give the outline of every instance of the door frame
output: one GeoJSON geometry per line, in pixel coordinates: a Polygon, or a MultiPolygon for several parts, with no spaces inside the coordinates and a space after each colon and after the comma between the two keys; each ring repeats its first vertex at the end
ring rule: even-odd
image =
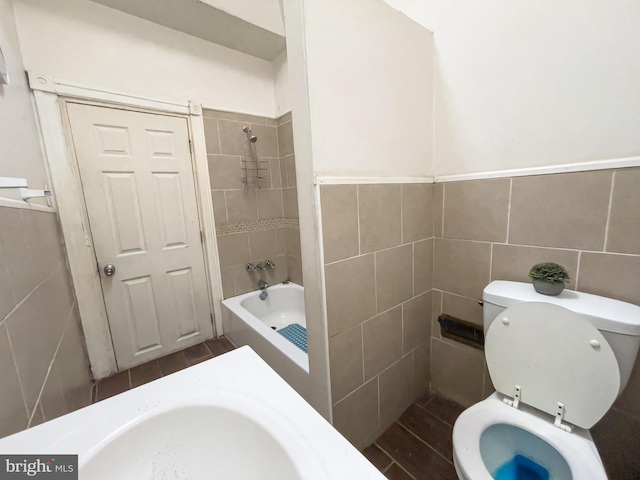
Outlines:
{"type": "Polygon", "coordinates": [[[93,377],[97,380],[116,373],[118,369],[96,259],[66,107],[69,102],[148,113],[162,114],[186,118],[192,150],[191,157],[200,225],[203,235],[203,250],[214,335],[222,335],[222,286],[217,245],[201,104],[194,102],[176,102],[154,99],[61,81],[46,75],[27,72],[31,89],[34,94],[36,112],[41,134],[42,144],[54,193],[53,204],[58,212],[79,313],[83,329],[93,377]]]}

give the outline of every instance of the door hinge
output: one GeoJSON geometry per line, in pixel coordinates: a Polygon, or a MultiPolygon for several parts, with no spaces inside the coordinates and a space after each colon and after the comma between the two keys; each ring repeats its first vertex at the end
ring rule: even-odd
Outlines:
{"type": "Polygon", "coordinates": [[[204,244],[204,235],[203,231],[200,231],[200,235],[201,243],[204,244]]]}
{"type": "Polygon", "coordinates": [[[189,138],[189,147],[190,153],[193,153],[193,149],[192,142],[189,138]]]}

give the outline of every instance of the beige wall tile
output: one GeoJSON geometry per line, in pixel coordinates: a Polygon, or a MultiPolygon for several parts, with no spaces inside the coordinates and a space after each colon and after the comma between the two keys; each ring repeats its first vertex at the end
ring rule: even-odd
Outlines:
{"type": "Polygon", "coordinates": [[[356,390],[350,395],[333,406],[333,426],[353,444],[356,448],[361,449],[369,445],[373,440],[378,428],[378,376],[356,390]]]}
{"type": "Polygon", "coordinates": [[[269,163],[271,182],[271,188],[282,188],[281,171],[280,163],[280,159],[269,159],[269,163]]]}
{"type": "Polygon", "coordinates": [[[294,153],[294,144],[293,139],[292,122],[280,124],[277,128],[277,132],[279,152],[280,157],[284,157],[290,155],[294,153]]]}
{"type": "Polygon", "coordinates": [[[250,155],[252,151],[250,145],[247,135],[242,129],[243,123],[235,121],[223,120],[218,120],[218,129],[220,140],[220,153],[227,155],[238,155],[245,156],[250,155]]]}
{"type": "Polygon", "coordinates": [[[235,266],[223,267],[221,270],[221,279],[223,294],[224,299],[230,298],[236,295],[235,288],[235,273],[239,265],[233,265],[235,266]]]}
{"type": "Polygon", "coordinates": [[[4,253],[2,244],[0,241],[0,321],[2,321],[9,312],[15,307],[18,302],[13,295],[12,284],[12,280],[7,269],[5,259],[5,253],[4,253]]]}
{"type": "Polygon", "coordinates": [[[276,232],[278,255],[286,255],[287,251],[288,228],[276,228],[276,232]]]}
{"type": "Polygon", "coordinates": [[[21,390],[18,376],[12,355],[6,329],[4,324],[0,324],[0,386],[0,436],[3,437],[17,432],[26,428],[28,421],[27,412],[21,390]]]}
{"type": "Polygon", "coordinates": [[[207,153],[212,154],[220,154],[220,144],[218,130],[217,120],[215,118],[205,117],[203,118],[205,134],[206,149],[207,153]]]}
{"type": "Polygon", "coordinates": [[[51,275],[30,294],[28,298],[8,316],[5,322],[11,343],[16,365],[28,411],[32,412],[36,405],[37,399],[46,377],[48,370],[57,348],[71,310],[73,299],[65,268],[62,263],[51,275]]]}
{"type": "Polygon", "coordinates": [[[4,258],[11,281],[10,283],[14,298],[17,302],[21,300],[36,286],[36,277],[32,262],[24,224],[23,224],[20,209],[6,208],[0,208],[0,238],[5,254],[4,258]]]}
{"type": "Polygon", "coordinates": [[[267,117],[246,114],[240,113],[236,113],[237,117],[236,117],[238,121],[252,124],[267,125],[267,117]]]}
{"type": "Polygon", "coordinates": [[[322,218],[322,228],[325,264],[331,262],[358,255],[359,251],[358,236],[357,187],[353,185],[324,185],[320,187],[322,218]]]}
{"type": "Polygon", "coordinates": [[[288,271],[288,279],[293,282],[301,286],[304,286],[303,280],[302,263],[300,257],[292,256],[288,256],[288,271]]]}
{"type": "Polygon", "coordinates": [[[224,192],[220,191],[212,191],[211,193],[214,210],[214,216],[215,224],[218,225],[228,223],[227,215],[226,210],[226,203],[225,196],[224,192]]]}
{"type": "Polygon", "coordinates": [[[381,428],[389,426],[412,404],[414,400],[413,378],[413,355],[411,354],[405,356],[379,375],[380,406],[380,424],[381,428]]]}
{"type": "Polygon", "coordinates": [[[433,236],[433,184],[401,184],[402,198],[402,215],[403,243],[407,243],[428,238],[433,236]]]}
{"type": "Polygon", "coordinates": [[[440,339],[440,327],[437,321],[439,316],[442,311],[442,302],[443,292],[436,290],[432,290],[432,299],[431,332],[431,336],[434,338],[440,339]]]}
{"type": "Polygon", "coordinates": [[[433,287],[433,249],[434,239],[429,239],[413,243],[413,247],[414,263],[413,267],[414,283],[414,295],[420,294],[432,289],[433,287]]]}
{"type": "Polygon", "coordinates": [[[58,265],[65,258],[61,238],[61,233],[58,222],[58,218],[56,214],[21,209],[20,214],[22,218],[24,229],[28,244],[35,277],[35,284],[39,283],[47,277],[58,265]]]}
{"type": "Polygon", "coordinates": [[[287,254],[293,256],[300,258],[301,254],[300,233],[299,228],[286,228],[287,236],[287,254]]]}
{"type": "Polygon", "coordinates": [[[494,179],[453,182],[447,183],[445,190],[444,207],[444,237],[450,238],[485,241],[506,242],[507,232],[510,186],[511,179],[494,179]]]}
{"type": "Polygon", "coordinates": [[[513,182],[510,221],[509,243],[516,244],[594,250],[603,250],[612,175],[611,171],[584,172],[514,178],[513,182]]]}
{"type": "Polygon", "coordinates": [[[250,127],[252,131],[258,138],[254,145],[255,145],[258,157],[266,157],[277,158],[279,157],[278,150],[278,144],[277,131],[276,127],[271,126],[254,124],[252,123],[250,127]]]}
{"type": "Polygon", "coordinates": [[[265,230],[253,231],[248,233],[250,254],[250,261],[256,261],[269,259],[273,260],[277,255],[277,246],[276,229],[271,229],[269,230],[265,230]]]}
{"type": "Polygon", "coordinates": [[[579,274],[577,290],[604,296],[640,305],[640,288],[638,288],[638,279],[640,279],[640,256],[609,254],[582,252],[580,260],[579,274]]]}
{"type": "Polygon", "coordinates": [[[377,312],[382,312],[399,304],[413,297],[413,250],[412,245],[406,245],[381,251],[375,253],[376,261],[376,282],[377,312]]]}
{"type": "Polygon", "coordinates": [[[331,384],[332,401],[336,402],[343,398],[364,383],[363,374],[363,366],[362,329],[359,324],[329,339],[329,352],[331,384]]]}
{"type": "Polygon", "coordinates": [[[86,406],[90,403],[91,383],[91,374],[77,308],[73,308],[60,347],[56,356],[55,364],[59,377],[66,405],[68,411],[73,411],[86,406]]]}
{"type": "Polygon", "coordinates": [[[432,363],[431,374],[431,383],[432,387],[466,407],[478,402],[483,399],[483,392],[484,358],[481,351],[474,351],[470,348],[460,348],[433,338],[431,345],[431,359],[432,363]]]}
{"type": "Polygon", "coordinates": [[[497,244],[493,246],[491,280],[506,280],[530,283],[531,279],[528,277],[528,273],[535,264],[543,262],[552,262],[560,264],[567,269],[571,279],[570,285],[574,285],[576,277],[578,261],[578,251],[574,250],[561,250],[545,248],[505,245],[497,244]]]}
{"type": "Polygon", "coordinates": [[[287,165],[286,158],[282,158],[279,160],[280,164],[280,174],[281,178],[282,188],[287,188],[291,186],[291,187],[294,185],[289,185],[288,178],[287,165]]]}
{"type": "Polygon", "coordinates": [[[342,261],[325,266],[325,273],[328,328],[330,338],[331,337],[374,316],[376,311],[374,272],[374,255],[370,254],[342,261]]]}
{"type": "Polygon", "coordinates": [[[374,185],[358,185],[359,205],[360,239],[360,248],[362,253],[367,253],[401,244],[401,186],[396,184],[378,184],[374,185]]]}
{"type": "Polygon", "coordinates": [[[276,124],[279,126],[292,120],[292,114],[291,112],[287,112],[276,119],[276,124]]]}
{"type": "Polygon", "coordinates": [[[442,294],[442,308],[441,312],[466,321],[472,322],[478,325],[483,325],[483,309],[478,300],[444,292],[442,294]]]}
{"type": "Polygon", "coordinates": [[[260,219],[279,218],[283,216],[283,208],[282,191],[279,189],[261,189],[257,191],[258,212],[258,216],[260,219]]]}
{"type": "Polygon", "coordinates": [[[640,208],[636,207],[640,205],[640,169],[616,170],[610,215],[607,242],[607,251],[623,253],[640,254],[640,208]]]}
{"type": "Polygon", "coordinates": [[[402,334],[403,330],[402,315],[402,307],[397,307],[362,323],[363,324],[364,372],[366,381],[377,375],[402,357],[402,334]]]}
{"type": "Polygon", "coordinates": [[[431,291],[416,297],[402,305],[402,353],[406,354],[423,343],[428,343],[431,335],[431,314],[432,310],[431,299],[431,291]]]}
{"type": "Polygon", "coordinates": [[[297,184],[296,176],[295,157],[296,156],[292,155],[280,160],[285,162],[286,167],[287,171],[287,179],[289,187],[295,187],[297,184]]]}
{"type": "Polygon", "coordinates": [[[48,421],[68,413],[67,408],[65,404],[63,390],[58,375],[57,371],[54,367],[48,375],[43,388],[40,399],[40,404],[45,421],[48,421]]]}
{"type": "Polygon", "coordinates": [[[483,385],[483,398],[486,398],[496,391],[496,389],[492,382],[491,378],[486,362],[486,357],[484,361],[483,385]]]}
{"type": "Polygon", "coordinates": [[[236,223],[244,221],[256,220],[258,218],[257,201],[257,197],[256,190],[232,190],[224,192],[227,204],[227,213],[229,223],[236,223]]]}
{"type": "Polygon", "coordinates": [[[430,386],[430,341],[427,341],[413,350],[413,373],[414,377],[413,382],[413,395],[415,399],[419,398],[430,386]]]}
{"type": "Polygon", "coordinates": [[[219,256],[221,267],[224,267],[239,264],[244,264],[250,261],[249,238],[248,233],[239,233],[237,234],[221,235],[217,236],[219,256]]]}
{"type": "Polygon", "coordinates": [[[445,183],[435,183],[434,186],[433,215],[433,221],[434,237],[442,237],[443,233],[444,204],[444,197],[445,183]]]}
{"type": "Polygon", "coordinates": [[[435,238],[434,270],[434,288],[478,299],[482,298],[482,292],[485,286],[489,283],[490,269],[491,244],[487,243],[435,238]]]}
{"type": "Polygon", "coordinates": [[[222,155],[214,155],[208,154],[208,159],[210,183],[212,189],[243,189],[242,181],[240,157],[236,156],[222,155]]]}
{"type": "Polygon", "coordinates": [[[283,194],[284,214],[284,218],[299,218],[298,205],[297,192],[296,188],[287,188],[282,190],[283,194]]]}
{"type": "Polygon", "coordinates": [[[203,116],[209,118],[217,118],[231,120],[237,120],[237,113],[210,109],[203,109],[203,116]]]}

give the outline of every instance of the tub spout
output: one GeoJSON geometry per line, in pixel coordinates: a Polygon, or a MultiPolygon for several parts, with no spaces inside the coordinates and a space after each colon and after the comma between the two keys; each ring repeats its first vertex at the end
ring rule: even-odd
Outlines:
{"type": "Polygon", "coordinates": [[[267,283],[263,280],[259,280],[258,285],[259,289],[264,290],[265,290],[269,287],[268,283],[267,283]]]}

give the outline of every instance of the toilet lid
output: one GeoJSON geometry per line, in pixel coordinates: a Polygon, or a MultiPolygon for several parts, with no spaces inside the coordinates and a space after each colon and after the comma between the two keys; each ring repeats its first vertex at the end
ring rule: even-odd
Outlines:
{"type": "Polygon", "coordinates": [[[610,408],[618,395],[620,384],[620,374],[618,364],[611,347],[599,331],[585,318],[567,309],[551,304],[534,302],[516,304],[501,312],[491,324],[485,340],[485,351],[487,364],[491,379],[497,391],[512,398],[517,384],[521,388],[520,401],[555,417],[559,402],[564,404],[564,421],[588,429],[601,419],[610,408]]]}

